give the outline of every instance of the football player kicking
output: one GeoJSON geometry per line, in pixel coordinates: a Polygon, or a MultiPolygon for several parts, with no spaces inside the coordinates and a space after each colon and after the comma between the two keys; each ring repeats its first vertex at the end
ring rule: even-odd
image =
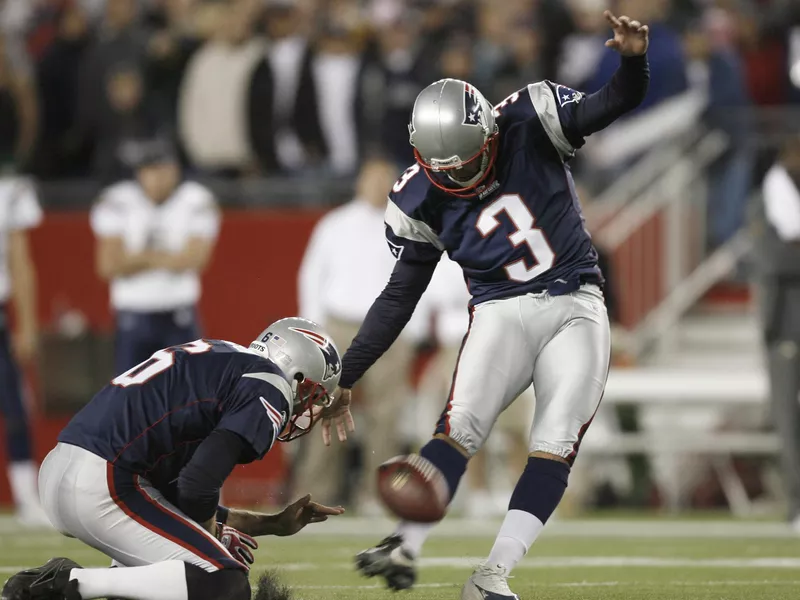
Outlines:
{"type": "MultiPolygon", "coordinates": [[[[353,422],[348,412],[349,389],[392,343],[411,316],[444,251],[461,266],[471,294],[470,327],[464,339],[446,407],[433,437],[419,453],[443,472],[452,498],[469,460],[483,444],[499,414],[528,386],[534,385],[537,405],[530,435],[528,462],[513,492],[508,511],[487,561],[474,572],[462,591],[462,599],[510,600],[518,598],[507,586],[508,575],[530,547],[561,500],[581,440],[601,400],[609,367],[610,337],[597,254],[586,230],[567,161],[592,133],[602,129],[638,105],[645,96],[649,81],[647,25],[605,12],[614,34],[605,44],[622,54],[620,67],[605,87],[590,96],[547,81],[529,84],[493,108],[471,84],[449,78],[426,87],[416,99],[408,130],[417,161],[392,188],[385,218],[388,243],[398,260],[388,285],[374,303],[344,360],[337,415],[323,423],[323,435],[329,443],[333,424],[342,439],[353,422]]],[[[382,575],[391,589],[409,588],[415,580],[414,563],[432,526],[402,522],[392,536],[357,556],[358,567],[365,576],[382,575]]]]}
{"type": "Polygon", "coordinates": [[[341,362],[335,344],[314,322],[291,317],[272,324],[247,348],[225,341],[203,339],[157,351],[151,358],[117,377],[71,420],[40,468],[39,487],[44,508],[53,525],[66,536],[74,537],[110,556],[118,568],[83,568],[67,558],[56,558],[41,567],[14,575],[2,590],[2,600],[83,600],[95,598],[118,598],[138,600],[251,600],[248,573],[256,536],[271,535],[286,536],[344,511],[316,504],[308,495],[275,516],[218,507],[220,488],[235,466],[262,458],[277,440],[292,440],[309,431],[329,403],[341,373],[341,362]]]}

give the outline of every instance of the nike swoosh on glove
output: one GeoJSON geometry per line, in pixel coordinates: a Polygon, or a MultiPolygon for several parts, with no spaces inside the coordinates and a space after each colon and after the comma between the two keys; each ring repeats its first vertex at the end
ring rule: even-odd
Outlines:
{"type": "Polygon", "coordinates": [[[254,564],[254,557],[252,551],[258,548],[258,544],[254,538],[222,523],[217,523],[217,534],[220,541],[236,559],[244,565],[245,569],[249,571],[249,565],[254,564]]]}

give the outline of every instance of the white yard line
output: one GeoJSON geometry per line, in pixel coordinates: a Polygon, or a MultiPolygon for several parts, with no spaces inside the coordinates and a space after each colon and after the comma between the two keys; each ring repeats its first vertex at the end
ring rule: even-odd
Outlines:
{"type": "MultiPolygon", "coordinates": [[[[712,521],[618,520],[558,520],[550,522],[543,532],[544,537],[591,538],[733,538],[739,539],[766,538],[800,538],[789,526],[780,522],[712,521]]],[[[395,522],[387,519],[371,519],[352,518],[331,520],[314,528],[308,528],[299,534],[311,537],[335,536],[340,537],[374,537],[390,533],[394,530],[395,522]]],[[[455,518],[445,520],[436,526],[432,537],[443,538],[457,538],[494,537],[500,525],[499,520],[470,520],[455,518]]]]}
{"type": "MultiPolygon", "coordinates": [[[[589,581],[544,583],[534,583],[535,588],[584,588],[607,587],[630,587],[646,585],[658,585],[691,587],[689,586],[711,587],[760,586],[766,585],[791,586],[800,586],[800,580],[794,580],[790,581],[784,580],[773,581],[769,580],[732,580],[728,581],[669,581],[665,582],[631,581],[603,581],[593,582],[589,581]]],[[[300,585],[292,586],[293,589],[302,590],[339,590],[382,589],[386,586],[372,584],[374,585],[300,585]]],[[[415,585],[414,589],[445,588],[461,587],[461,584],[445,583],[424,583],[415,585]]]]}
{"type": "MultiPolygon", "coordinates": [[[[655,568],[747,568],[796,569],[800,568],[800,558],[786,557],[741,559],[737,558],[685,559],[649,557],[601,556],[569,556],[565,557],[532,557],[528,560],[517,565],[516,569],[546,569],[579,567],[588,568],[598,567],[655,568]]],[[[480,563],[485,557],[433,557],[420,559],[420,568],[471,568],[480,563]]]]}
{"type": "MultiPolygon", "coordinates": [[[[781,522],[748,521],[648,520],[551,520],[542,535],[551,537],[606,538],[752,538],[800,538],[789,526],[781,522]]],[[[300,533],[300,537],[379,537],[393,532],[395,522],[391,519],[348,517],[328,521],[306,529],[300,533]]],[[[456,538],[495,537],[501,521],[490,519],[471,520],[454,517],[446,519],[435,527],[433,537],[456,538]]],[[[14,519],[8,515],[0,517],[0,535],[18,534],[22,531],[14,519]]],[[[25,534],[32,539],[42,539],[57,535],[54,531],[25,530],[25,534]]]]}
{"type": "MultiPolygon", "coordinates": [[[[291,586],[292,589],[303,590],[346,590],[369,589],[373,589],[377,590],[386,588],[384,585],[373,584],[371,585],[295,585],[291,586]]],[[[414,585],[414,589],[418,589],[456,587],[460,584],[438,583],[426,583],[414,585]]]]}
{"type": "MultiPolygon", "coordinates": [[[[716,568],[737,569],[741,568],[758,569],[800,569],[800,558],[784,557],[743,559],[739,558],[683,559],[648,557],[635,557],[615,556],[609,557],[587,556],[571,556],[567,557],[534,557],[517,565],[517,570],[590,568],[716,568]]],[[[420,559],[417,566],[421,569],[472,569],[483,561],[485,557],[433,557],[420,559]]],[[[352,562],[334,562],[332,563],[291,563],[274,565],[280,570],[294,572],[328,570],[340,571],[354,569],[352,562]]]]}
{"type": "MultiPolygon", "coordinates": [[[[517,566],[517,570],[553,569],[582,567],[583,568],[614,567],[637,568],[715,568],[738,569],[744,568],[753,569],[800,569],[800,558],[789,558],[783,557],[743,559],[732,558],[686,559],[632,557],[617,556],[617,557],[574,556],[572,557],[536,557],[517,566]]],[[[482,557],[440,557],[421,559],[418,566],[422,569],[442,568],[471,569],[482,561],[482,557]]],[[[296,572],[328,570],[342,571],[354,569],[352,563],[290,563],[274,565],[278,570],[296,572]]],[[[0,573],[15,573],[31,566],[0,566],[0,573]]],[[[691,581],[685,585],[695,585],[691,581]]],[[[592,581],[586,584],[596,585],[592,581]]],[[[721,580],[720,585],[727,583],[721,580]]],[[[739,584],[734,579],[733,584],[739,584]]]]}

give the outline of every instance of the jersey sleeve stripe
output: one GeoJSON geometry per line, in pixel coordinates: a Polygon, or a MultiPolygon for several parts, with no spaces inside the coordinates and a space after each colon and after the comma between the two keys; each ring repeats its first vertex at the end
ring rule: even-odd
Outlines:
{"type": "Polygon", "coordinates": [[[267,400],[262,397],[259,398],[261,402],[267,412],[269,420],[273,423],[276,431],[280,430],[282,427],[282,415],[273,407],[269,404],[267,400]]]}
{"type": "Polygon", "coordinates": [[[412,241],[430,244],[442,252],[444,250],[444,246],[441,241],[431,227],[422,221],[414,219],[405,214],[391,199],[389,199],[385,216],[385,222],[396,236],[402,238],[412,241]]]}
{"type": "Polygon", "coordinates": [[[293,407],[292,396],[293,396],[290,384],[283,378],[273,373],[255,372],[257,373],[246,373],[241,376],[244,378],[251,378],[263,381],[271,385],[280,391],[283,395],[289,407],[289,413],[288,418],[291,418],[291,412],[293,407]]]}
{"type": "Polygon", "coordinates": [[[575,149],[569,141],[562,128],[558,113],[557,102],[552,90],[545,81],[527,85],[531,101],[542,125],[551,142],[563,159],[571,157],[575,154],[575,149]]]}

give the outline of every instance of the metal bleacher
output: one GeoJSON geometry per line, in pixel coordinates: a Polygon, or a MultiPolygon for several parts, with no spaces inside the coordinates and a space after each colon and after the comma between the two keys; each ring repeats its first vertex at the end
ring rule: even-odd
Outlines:
{"type": "MultiPolygon", "coordinates": [[[[714,286],[732,276],[752,247],[746,230],[712,253],[705,252],[707,168],[725,149],[728,141],[717,132],[704,130],[700,118],[704,99],[696,94],[675,102],[684,116],[692,105],[694,118],[669,125],[669,105],[654,119],[671,131],[608,189],[587,212],[597,241],[609,254],[622,304],[622,329],[614,345],[626,355],[630,366],[611,368],[601,411],[620,405],[636,406],[641,429],[632,433],[609,430],[599,433],[593,444],[591,428],[584,441],[594,455],[610,457],[635,454],[647,455],[659,492],[670,510],[682,510],[687,504],[693,468],[711,469],[716,473],[733,514],[750,515],[755,508],[733,464],[736,456],[774,457],[781,446],[769,423],[768,378],[763,363],[761,339],[754,312],[748,304],[710,309],[703,299],[714,286]]],[[[653,120],[642,117],[627,126],[626,134],[638,140],[636,133],[656,126],[653,120]]],[[[600,151],[619,138],[619,133],[599,144],[600,151]]]]}

